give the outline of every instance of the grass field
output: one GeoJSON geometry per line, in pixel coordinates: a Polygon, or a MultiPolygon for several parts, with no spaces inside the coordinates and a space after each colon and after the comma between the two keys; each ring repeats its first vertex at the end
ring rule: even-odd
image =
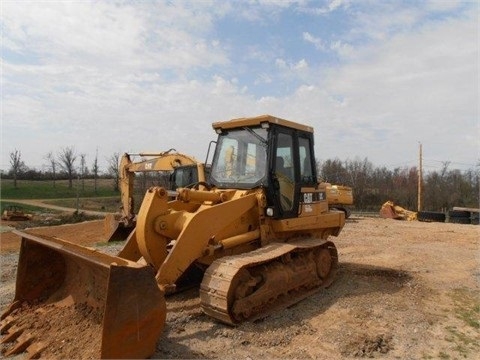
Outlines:
{"type": "Polygon", "coordinates": [[[50,200],[43,201],[43,203],[70,208],[77,208],[77,204],[80,211],[87,210],[93,211],[108,212],[118,212],[121,204],[120,201],[120,195],[113,197],[105,197],[83,198],[79,198],[77,203],[77,199],[70,198],[66,199],[62,199],[50,200]]]}
{"type": "MultiPolygon", "coordinates": [[[[2,213],[7,206],[14,205],[20,205],[15,200],[26,199],[42,199],[44,203],[71,208],[75,208],[78,206],[80,210],[88,210],[110,212],[117,212],[120,206],[120,193],[113,188],[114,183],[112,179],[101,179],[97,180],[97,191],[95,191],[94,179],[86,179],[82,185],[82,181],[74,180],[72,189],[68,188],[68,180],[57,180],[54,187],[52,181],[43,181],[17,180],[17,188],[14,187],[13,180],[7,179],[2,179],[0,183],[0,205],[2,213]]],[[[20,206],[27,212],[39,212],[43,209],[31,205],[21,204],[20,206]]]]}
{"type": "Polygon", "coordinates": [[[23,199],[44,199],[79,198],[106,197],[120,196],[120,192],[114,191],[114,180],[110,179],[97,179],[97,190],[95,193],[94,179],[87,179],[83,182],[78,180],[74,180],[72,188],[68,188],[68,180],[57,180],[54,187],[52,181],[17,180],[17,188],[14,187],[13,180],[9,179],[2,179],[0,183],[0,199],[4,200],[23,199]]]}
{"type": "MultiPolygon", "coordinates": [[[[20,204],[13,201],[4,200],[0,200],[0,205],[1,213],[10,206],[14,206],[21,207],[21,208],[24,212],[31,213],[38,213],[46,210],[44,208],[26,204],[20,204]]],[[[55,213],[59,213],[61,212],[52,209],[48,212],[55,213]]]]}

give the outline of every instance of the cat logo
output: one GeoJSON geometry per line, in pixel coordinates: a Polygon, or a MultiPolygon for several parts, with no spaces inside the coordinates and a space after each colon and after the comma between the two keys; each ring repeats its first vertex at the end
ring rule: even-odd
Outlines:
{"type": "Polygon", "coordinates": [[[304,201],[303,201],[305,204],[309,204],[313,202],[313,193],[304,193],[304,201]]]}

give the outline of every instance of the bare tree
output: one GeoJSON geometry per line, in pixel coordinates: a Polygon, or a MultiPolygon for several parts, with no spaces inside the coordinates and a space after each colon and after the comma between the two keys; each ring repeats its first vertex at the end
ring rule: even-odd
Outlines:
{"type": "Polygon", "coordinates": [[[67,147],[62,149],[58,156],[58,163],[62,170],[66,172],[68,176],[69,184],[69,188],[72,189],[73,185],[73,178],[75,171],[74,166],[77,156],[74,147],[67,147]]]}
{"type": "Polygon", "coordinates": [[[97,148],[96,154],[92,168],[93,176],[94,174],[94,191],[96,195],[97,193],[97,182],[99,170],[98,161],[98,150],[97,148]]]}
{"type": "Polygon", "coordinates": [[[108,163],[108,172],[114,179],[114,191],[119,191],[119,178],[120,174],[119,171],[119,167],[120,153],[116,152],[115,153],[111,155],[111,157],[107,159],[108,163]]]}
{"type": "Polygon", "coordinates": [[[17,178],[19,173],[25,168],[25,164],[24,163],[21,159],[21,152],[16,149],[14,151],[10,153],[10,157],[11,171],[13,175],[14,183],[14,188],[17,188],[17,178]]]}
{"type": "Polygon", "coordinates": [[[57,162],[54,155],[53,156],[53,152],[49,152],[45,157],[45,158],[49,163],[49,167],[52,173],[53,181],[53,186],[55,189],[56,185],[56,170],[57,162]]]}
{"type": "Polygon", "coordinates": [[[347,160],[345,167],[349,176],[349,183],[354,189],[356,198],[355,203],[360,207],[365,207],[367,203],[368,194],[372,191],[369,188],[370,179],[372,178],[373,170],[373,164],[369,162],[367,158],[361,159],[357,157],[353,160],[347,160]]]}
{"type": "Polygon", "coordinates": [[[80,154],[80,165],[81,171],[82,187],[82,191],[86,190],[85,189],[85,173],[87,169],[86,166],[86,154],[80,154]]]}
{"type": "Polygon", "coordinates": [[[317,167],[320,179],[327,182],[334,184],[346,184],[347,178],[347,173],[342,161],[337,158],[333,160],[328,159],[322,163],[317,162],[317,167]]]}

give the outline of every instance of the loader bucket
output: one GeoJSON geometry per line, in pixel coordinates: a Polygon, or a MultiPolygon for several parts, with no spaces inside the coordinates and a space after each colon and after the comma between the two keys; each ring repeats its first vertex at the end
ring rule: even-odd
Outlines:
{"type": "Polygon", "coordinates": [[[155,272],[151,267],[106,254],[55,238],[40,237],[15,231],[22,237],[17,273],[15,297],[13,302],[1,316],[2,350],[4,356],[25,352],[32,358],[42,357],[51,358],[146,358],[154,353],[157,341],[164,327],[166,315],[165,299],[155,280],[155,272]]]}
{"type": "Polygon", "coordinates": [[[388,219],[388,218],[393,219],[397,219],[400,217],[396,213],[394,209],[393,203],[389,202],[387,202],[383,204],[379,212],[380,217],[388,219]]]}

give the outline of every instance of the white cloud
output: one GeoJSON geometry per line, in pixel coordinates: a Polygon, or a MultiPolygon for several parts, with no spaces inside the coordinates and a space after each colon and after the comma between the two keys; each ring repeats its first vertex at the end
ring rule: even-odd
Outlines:
{"type": "Polygon", "coordinates": [[[426,8],[430,10],[442,12],[450,11],[455,9],[459,7],[466,2],[474,2],[474,0],[450,0],[446,1],[444,0],[426,0],[425,3],[426,8]]]}
{"type": "MultiPolygon", "coordinates": [[[[22,3],[6,2],[2,7],[5,26],[6,49],[14,54],[6,56],[21,57],[21,62],[4,60],[2,80],[5,94],[2,100],[2,168],[8,168],[7,152],[21,144],[48,152],[74,143],[82,153],[97,147],[106,152],[137,150],[163,150],[163,143],[175,142],[171,136],[158,143],[158,135],[167,124],[180,118],[194,119],[188,116],[179,116],[180,112],[202,104],[196,100],[205,96],[205,86],[184,79],[187,72],[199,67],[208,68],[228,61],[217,41],[207,41],[204,35],[212,26],[210,12],[200,9],[180,9],[159,3],[135,5],[108,3],[74,2],[48,3],[22,3]],[[36,137],[30,132],[36,128],[36,137]],[[194,16],[187,11],[196,11],[194,16]],[[149,135],[146,142],[145,130],[149,135]]],[[[37,150],[28,166],[41,166],[42,156],[37,150]]],[[[211,86],[212,91],[225,91],[228,87],[211,86]]],[[[208,133],[209,125],[203,130],[208,133]]]]}
{"type": "Polygon", "coordinates": [[[254,82],[255,85],[262,84],[268,84],[272,83],[272,79],[268,74],[262,73],[258,75],[254,82]]]}
{"type": "Polygon", "coordinates": [[[328,8],[329,11],[333,11],[335,10],[344,4],[348,3],[344,0],[333,0],[329,3],[328,8]]]}
{"type": "Polygon", "coordinates": [[[30,2],[26,3],[7,2],[3,10],[8,41],[5,45],[12,49],[28,49],[30,55],[38,61],[60,64],[67,62],[71,65],[82,65],[115,69],[124,66],[121,70],[144,69],[175,67],[185,70],[194,67],[209,67],[227,61],[222,51],[215,42],[207,42],[203,36],[212,26],[212,18],[206,9],[190,9],[178,4],[147,3],[136,6],[124,4],[118,7],[116,3],[68,2],[30,2]]]}
{"type": "Polygon", "coordinates": [[[309,68],[307,61],[304,59],[302,59],[295,64],[293,64],[292,69],[299,71],[302,71],[309,68]]]}
{"type": "MultiPolygon", "coordinates": [[[[469,162],[478,147],[478,42],[476,15],[429,19],[424,18],[425,9],[412,7],[398,9],[390,3],[382,3],[367,11],[348,2],[330,2],[325,7],[331,11],[350,10],[354,25],[343,33],[321,39],[312,35],[313,31],[301,30],[304,40],[336,52],[341,62],[320,64],[306,54],[287,57],[289,39],[285,39],[284,52],[278,52],[279,46],[251,41],[243,58],[232,57],[232,43],[225,43],[215,21],[232,13],[241,22],[236,6],[247,8],[234,2],[206,2],[136,3],[93,2],[41,3],[29,2],[27,7],[13,2],[3,3],[4,39],[2,118],[2,168],[8,169],[8,151],[19,147],[28,166],[40,166],[46,153],[74,143],[79,153],[88,153],[87,163],[93,161],[94,150],[98,147],[101,161],[114,152],[160,151],[175,148],[203,160],[209,141],[214,138],[211,122],[243,116],[269,113],[315,126],[317,155],[320,159],[366,157],[378,165],[404,163],[406,159],[416,160],[418,141],[422,141],[426,154],[444,154],[441,159],[469,162]],[[258,98],[249,89],[250,85],[263,85],[272,91],[258,98]],[[260,70],[247,67],[246,59],[268,64],[260,70]],[[251,78],[251,83],[244,79],[246,72],[251,78]]],[[[268,14],[268,9],[291,11],[293,4],[303,8],[308,4],[300,1],[291,3],[254,3],[260,17],[268,14]]]]}
{"type": "Polygon", "coordinates": [[[275,62],[276,65],[279,69],[289,71],[301,71],[308,68],[309,67],[307,61],[304,59],[302,59],[297,62],[292,63],[287,61],[283,59],[276,59],[275,62]]]}
{"type": "Polygon", "coordinates": [[[351,30],[350,35],[352,39],[357,39],[365,37],[372,40],[379,41],[384,41],[394,34],[400,32],[408,32],[421,19],[424,12],[421,8],[413,7],[402,7],[399,3],[383,2],[376,7],[363,9],[355,14],[356,27],[351,30]]]}
{"type": "Polygon", "coordinates": [[[308,12],[320,15],[324,15],[332,12],[342,7],[348,7],[350,1],[348,0],[330,0],[326,6],[309,9],[306,11],[308,12]]]}
{"type": "Polygon", "coordinates": [[[59,2],[55,3],[15,2],[8,2],[4,5],[3,12],[7,36],[14,44],[14,48],[23,48],[45,60],[53,61],[67,57],[70,61],[94,56],[97,62],[100,56],[109,59],[117,57],[122,54],[130,55],[136,51],[141,43],[141,35],[145,28],[135,13],[135,9],[129,6],[121,7],[112,6],[102,2],[96,6],[87,2],[59,2]],[[73,53],[77,57],[71,57],[73,53]]]}
{"type": "Polygon", "coordinates": [[[318,50],[323,50],[325,47],[321,39],[322,38],[315,37],[308,32],[303,32],[303,34],[302,35],[304,40],[308,42],[313,44],[318,50]]]}
{"type": "Polygon", "coordinates": [[[281,59],[280,60],[279,58],[275,60],[275,65],[280,69],[287,69],[288,67],[287,62],[285,60],[281,59]]]}
{"type": "Polygon", "coordinates": [[[330,50],[332,50],[338,54],[340,56],[346,58],[351,57],[354,52],[354,49],[351,45],[340,40],[336,40],[338,41],[333,41],[330,45],[330,50]]]}
{"type": "MultiPolygon", "coordinates": [[[[355,61],[331,73],[328,88],[333,94],[340,94],[349,102],[344,114],[347,128],[358,129],[362,121],[367,121],[371,129],[369,133],[375,140],[375,132],[379,129],[384,129],[384,135],[380,132],[377,136],[385,136],[385,146],[392,150],[392,163],[399,162],[405,151],[413,151],[416,142],[423,141],[426,148],[430,147],[431,151],[441,153],[443,149],[450,148],[452,158],[468,158],[479,147],[478,138],[474,141],[470,135],[478,131],[478,87],[475,83],[478,78],[477,56],[478,40],[475,30],[475,20],[471,18],[428,24],[417,31],[394,36],[383,43],[369,46],[358,52],[355,61]],[[457,134],[453,138],[441,134],[457,134]],[[461,148],[451,144],[463,144],[461,148]]],[[[376,158],[379,149],[372,148],[368,151],[376,158]]],[[[382,138],[377,138],[375,144],[381,143],[382,138]]]]}

